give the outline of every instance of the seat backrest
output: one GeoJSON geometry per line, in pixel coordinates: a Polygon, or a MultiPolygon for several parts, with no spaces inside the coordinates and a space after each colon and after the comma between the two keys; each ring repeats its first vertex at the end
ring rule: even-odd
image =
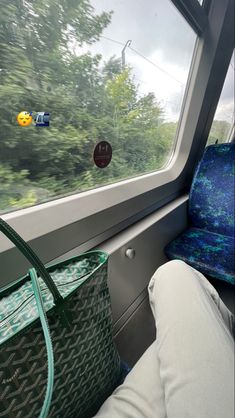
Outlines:
{"type": "Polygon", "coordinates": [[[235,143],[220,144],[208,146],[205,150],[203,157],[199,163],[194,176],[190,192],[189,203],[189,214],[191,225],[198,228],[205,229],[209,231],[229,236],[234,236],[234,199],[235,177],[235,143]]]}

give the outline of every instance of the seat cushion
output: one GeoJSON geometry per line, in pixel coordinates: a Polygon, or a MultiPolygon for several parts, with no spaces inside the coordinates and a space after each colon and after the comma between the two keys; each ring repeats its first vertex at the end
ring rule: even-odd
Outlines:
{"type": "Polygon", "coordinates": [[[167,256],[171,259],[179,259],[186,262],[199,271],[212,277],[226,281],[235,285],[235,265],[234,246],[235,242],[233,237],[223,235],[196,228],[190,228],[169,244],[167,246],[165,250],[167,256]]]}
{"type": "Polygon", "coordinates": [[[232,237],[234,237],[234,206],[235,174],[235,167],[234,163],[235,157],[235,143],[228,143],[213,145],[207,147],[195,173],[190,192],[189,203],[189,217],[190,225],[196,228],[204,229],[208,231],[232,237]]]}

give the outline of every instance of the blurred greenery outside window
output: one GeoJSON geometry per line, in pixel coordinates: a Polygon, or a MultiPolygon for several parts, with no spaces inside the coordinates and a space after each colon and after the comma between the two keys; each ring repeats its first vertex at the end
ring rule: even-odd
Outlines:
{"type": "Polygon", "coordinates": [[[216,143],[222,143],[227,142],[230,138],[230,133],[234,126],[234,64],[234,51],[229,65],[223,87],[217,107],[213,122],[211,128],[207,143],[209,145],[216,143]]]}
{"type": "Polygon", "coordinates": [[[36,1],[22,0],[1,0],[0,21],[0,213],[8,212],[79,192],[162,169],[169,161],[173,153],[176,132],[196,38],[195,34],[169,0],[150,0],[146,5],[146,1],[94,0],[40,0],[36,1]],[[21,111],[50,113],[50,127],[36,127],[34,121],[28,126],[22,127],[17,123],[16,116],[21,111]],[[93,150],[99,141],[107,141],[112,145],[113,156],[109,166],[103,169],[96,167],[93,160],[93,150]]]}

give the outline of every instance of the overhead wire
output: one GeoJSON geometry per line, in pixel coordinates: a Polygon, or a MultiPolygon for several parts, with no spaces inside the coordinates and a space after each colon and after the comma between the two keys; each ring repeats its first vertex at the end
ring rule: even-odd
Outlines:
{"type": "MultiPolygon", "coordinates": [[[[130,49],[135,53],[139,55],[153,65],[158,69],[165,73],[171,78],[172,78],[183,86],[185,85],[182,83],[170,74],[168,73],[156,64],[154,63],[146,57],[133,48],[129,46],[129,50],[130,49]]],[[[100,35],[100,38],[101,37],[119,45],[124,46],[125,46],[125,43],[124,43],[103,35],[100,35]]],[[[135,76],[135,79],[142,83],[147,84],[148,84],[147,82],[140,79],[135,76]]],[[[165,101],[169,104],[167,105],[174,105],[174,103],[172,101],[168,100],[165,101]]]]}
{"type": "Polygon", "coordinates": [[[100,37],[106,39],[122,46],[125,46],[125,44],[119,41],[113,39],[109,37],[102,35],[100,35],[100,37]]]}
{"type": "MultiPolygon", "coordinates": [[[[183,86],[184,84],[165,70],[163,69],[155,63],[148,58],[146,57],[141,53],[132,47],[130,46],[128,46],[128,48],[141,57],[156,68],[167,75],[169,77],[173,79],[177,82],[183,86]]],[[[125,46],[125,44],[121,42],[106,36],[102,35],[99,37],[101,37],[115,43],[120,45],[125,46]]]]}
{"type": "Polygon", "coordinates": [[[138,55],[144,59],[155,67],[159,70],[161,71],[177,82],[182,85],[184,85],[184,84],[169,73],[165,70],[164,70],[159,66],[148,58],[146,57],[138,51],[130,46],[128,48],[130,49],[138,55]]]}

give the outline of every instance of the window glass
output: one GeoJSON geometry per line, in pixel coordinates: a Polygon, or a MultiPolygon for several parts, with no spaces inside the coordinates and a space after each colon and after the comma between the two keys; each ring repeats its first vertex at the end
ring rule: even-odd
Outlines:
{"type": "Polygon", "coordinates": [[[196,35],[169,0],[149,0],[146,7],[146,0],[82,0],[78,1],[64,0],[12,1],[2,0],[3,4],[0,20],[0,167],[0,213],[42,203],[49,200],[160,169],[167,164],[171,155],[194,47],[196,35]]]}
{"type": "Polygon", "coordinates": [[[228,68],[227,73],[216,111],[210,132],[207,143],[207,146],[216,142],[221,143],[225,142],[229,140],[229,136],[231,129],[234,124],[234,51],[232,57],[230,64],[228,68]]]}

